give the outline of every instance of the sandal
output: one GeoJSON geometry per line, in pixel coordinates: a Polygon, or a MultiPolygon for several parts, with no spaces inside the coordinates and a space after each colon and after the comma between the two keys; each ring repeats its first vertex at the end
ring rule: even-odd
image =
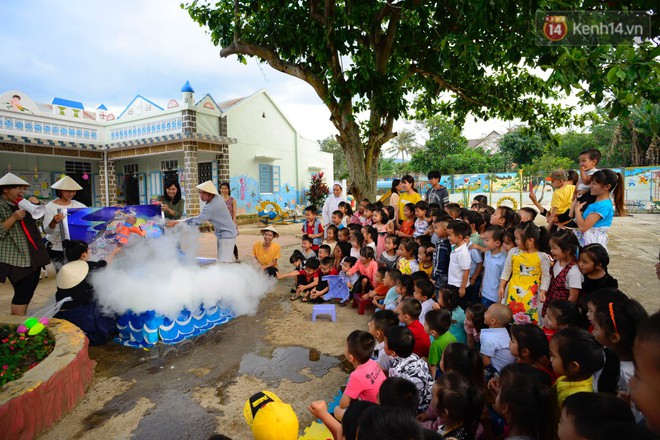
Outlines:
{"type": "Polygon", "coordinates": [[[309,300],[309,295],[306,295],[302,297],[301,301],[304,302],[308,302],[309,300]]]}
{"type": "Polygon", "coordinates": [[[292,295],[289,299],[290,301],[294,301],[301,297],[301,295],[295,294],[296,295],[292,295]]]}

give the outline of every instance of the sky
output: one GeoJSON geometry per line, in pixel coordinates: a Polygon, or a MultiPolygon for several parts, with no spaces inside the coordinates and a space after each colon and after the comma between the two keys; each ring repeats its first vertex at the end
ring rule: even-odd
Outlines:
{"type": "MultiPolygon", "coordinates": [[[[164,107],[171,98],[179,99],[181,86],[188,80],[196,91],[196,100],[208,93],[218,102],[248,95],[265,88],[304,137],[318,141],[337,132],[329,120],[329,111],[307,83],[279,72],[250,58],[245,66],[234,57],[220,58],[218,47],[213,46],[209,35],[181,9],[179,0],[115,0],[104,2],[96,0],[26,0],[21,2],[2,0],[0,4],[0,40],[4,54],[0,59],[0,93],[10,90],[19,90],[37,102],[50,103],[53,96],[82,102],[87,109],[94,109],[102,103],[118,116],[138,93],[164,107]]],[[[469,139],[482,137],[494,130],[504,132],[510,123],[495,120],[474,122],[469,117],[463,134],[469,139]]],[[[395,130],[407,127],[406,121],[396,121],[395,130]]]]}

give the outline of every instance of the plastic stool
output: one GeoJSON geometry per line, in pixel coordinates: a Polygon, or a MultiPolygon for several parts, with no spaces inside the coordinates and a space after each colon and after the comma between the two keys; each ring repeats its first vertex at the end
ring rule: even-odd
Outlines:
{"type": "Polygon", "coordinates": [[[336,322],[336,312],[335,305],[329,304],[320,304],[313,306],[312,315],[312,321],[316,323],[316,318],[318,315],[325,314],[330,315],[332,322],[336,322]]]}
{"type": "Polygon", "coordinates": [[[362,297],[365,295],[360,293],[356,293],[353,298],[353,308],[358,308],[358,313],[359,315],[363,315],[365,314],[365,310],[367,306],[372,305],[372,298],[366,297],[362,297]]]}

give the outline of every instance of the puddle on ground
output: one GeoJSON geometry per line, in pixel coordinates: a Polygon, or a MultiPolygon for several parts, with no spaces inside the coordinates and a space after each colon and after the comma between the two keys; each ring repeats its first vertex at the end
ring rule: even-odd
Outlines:
{"type": "Polygon", "coordinates": [[[251,375],[267,381],[277,382],[284,378],[296,383],[301,383],[310,380],[299,372],[304,369],[317,377],[323,377],[329,369],[337,366],[341,361],[336,357],[322,354],[318,350],[295,346],[293,347],[278,347],[273,350],[271,357],[264,357],[254,353],[247,353],[242,357],[239,369],[239,374],[251,375]]]}

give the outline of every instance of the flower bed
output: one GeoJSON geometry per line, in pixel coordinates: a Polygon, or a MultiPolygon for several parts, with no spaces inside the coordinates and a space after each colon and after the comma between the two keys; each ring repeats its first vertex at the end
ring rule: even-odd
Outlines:
{"type": "MultiPolygon", "coordinates": [[[[84,395],[87,387],[91,381],[95,364],[88,356],[88,340],[82,331],[67,321],[52,319],[47,328],[47,337],[54,341],[54,347],[49,355],[34,367],[24,372],[23,376],[0,387],[0,437],[15,439],[32,439],[49,428],[73,408],[84,395]]],[[[16,327],[23,322],[25,318],[4,316],[0,320],[0,326],[16,327]]]]}
{"type": "Polygon", "coordinates": [[[0,327],[0,388],[7,383],[20,378],[23,374],[37,365],[51,353],[54,347],[54,340],[48,331],[43,331],[39,334],[34,336],[21,335],[16,332],[17,326],[4,325],[0,327]]]}

